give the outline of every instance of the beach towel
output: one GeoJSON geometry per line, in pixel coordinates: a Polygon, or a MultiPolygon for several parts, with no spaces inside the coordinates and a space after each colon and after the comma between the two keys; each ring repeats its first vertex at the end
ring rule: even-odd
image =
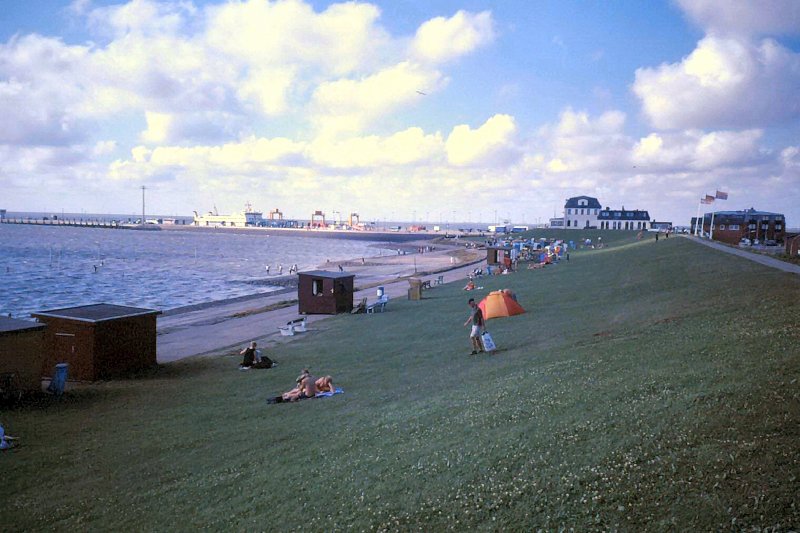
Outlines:
{"type": "Polygon", "coordinates": [[[328,397],[332,396],[336,394],[341,394],[345,391],[341,388],[336,387],[335,392],[320,392],[316,393],[315,398],[321,398],[328,397]]]}

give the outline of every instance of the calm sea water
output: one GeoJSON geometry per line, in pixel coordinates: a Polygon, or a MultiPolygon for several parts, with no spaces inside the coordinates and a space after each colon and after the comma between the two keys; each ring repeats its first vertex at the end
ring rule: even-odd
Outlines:
{"type": "Polygon", "coordinates": [[[183,306],[277,290],[282,287],[267,284],[277,276],[278,265],[283,264],[283,274],[287,275],[290,266],[296,263],[301,271],[314,268],[329,259],[334,262],[352,258],[379,255],[374,241],[195,232],[191,231],[141,231],[1,224],[0,229],[0,314],[23,318],[35,311],[101,302],[165,310],[183,306]],[[265,270],[270,264],[270,276],[265,270]]]}

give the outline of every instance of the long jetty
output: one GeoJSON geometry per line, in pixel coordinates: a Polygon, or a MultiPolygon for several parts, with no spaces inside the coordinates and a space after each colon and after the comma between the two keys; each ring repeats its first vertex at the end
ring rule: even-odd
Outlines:
{"type": "Polygon", "coordinates": [[[0,224],[20,224],[37,225],[60,226],[90,227],[101,228],[124,229],[130,229],[131,225],[122,224],[116,221],[105,221],[94,219],[56,219],[34,218],[24,217],[26,218],[4,217],[0,219],[0,224]]]}

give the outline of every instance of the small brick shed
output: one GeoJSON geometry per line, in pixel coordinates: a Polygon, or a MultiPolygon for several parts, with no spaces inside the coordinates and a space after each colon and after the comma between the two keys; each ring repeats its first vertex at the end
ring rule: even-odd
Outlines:
{"type": "Polygon", "coordinates": [[[34,313],[31,315],[48,325],[45,335],[45,350],[44,375],[51,375],[55,364],[65,362],[69,364],[69,379],[90,381],[122,376],[156,365],[156,317],[160,312],[155,310],[101,303],[34,313]]]}
{"type": "Polygon", "coordinates": [[[354,280],[355,275],[344,272],[334,272],[319,270],[298,273],[298,311],[302,314],[333,314],[350,312],[353,308],[354,280]]]}
{"type": "Polygon", "coordinates": [[[42,367],[44,356],[44,340],[46,325],[35,322],[4,317],[0,317],[0,376],[13,376],[13,383],[16,388],[24,392],[41,392],[42,367]]]}
{"type": "Polygon", "coordinates": [[[487,265],[509,265],[511,261],[511,247],[501,246],[490,246],[486,248],[487,254],[487,265]]]}

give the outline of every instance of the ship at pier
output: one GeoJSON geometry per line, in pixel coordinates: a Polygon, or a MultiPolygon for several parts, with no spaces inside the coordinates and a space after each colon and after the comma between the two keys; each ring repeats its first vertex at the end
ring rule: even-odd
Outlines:
{"type": "Polygon", "coordinates": [[[228,215],[220,215],[215,208],[204,215],[199,215],[196,210],[194,213],[193,225],[207,227],[253,227],[261,225],[263,220],[262,216],[262,212],[253,210],[251,204],[247,203],[244,210],[240,212],[228,215]]]}

